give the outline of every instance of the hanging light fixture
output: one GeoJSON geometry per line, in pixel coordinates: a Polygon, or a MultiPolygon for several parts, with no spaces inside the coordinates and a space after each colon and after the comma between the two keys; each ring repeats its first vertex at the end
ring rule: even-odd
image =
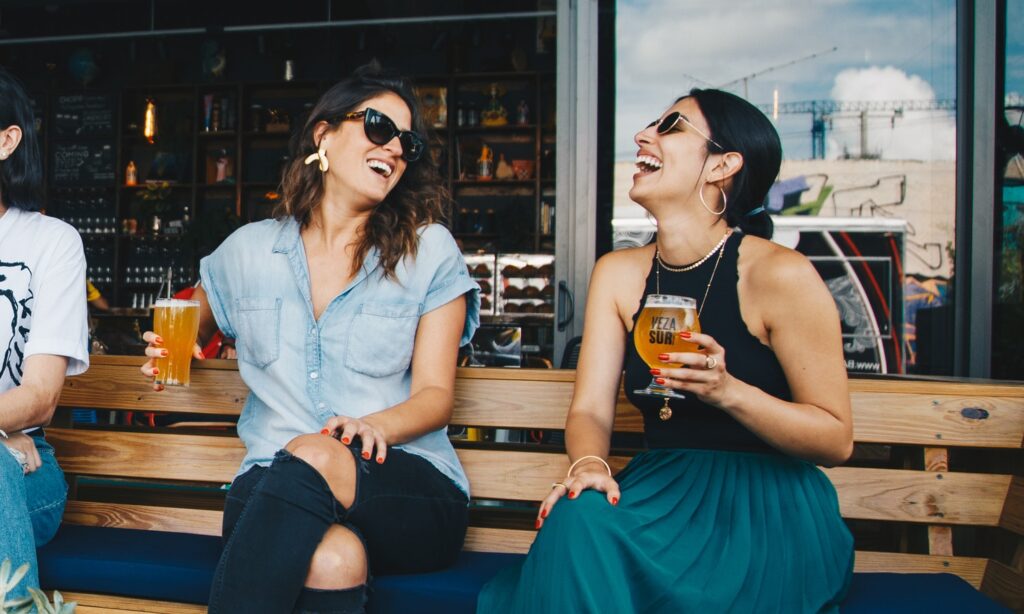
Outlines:
{"type": "Polygon", "coordinates": [[[146,105],[144,119],[143,134],[149,143],[153,144],[157,135],[158,130],[157,128],[156,107],[155,102],[152,98],[146,100],[146,105]]]}

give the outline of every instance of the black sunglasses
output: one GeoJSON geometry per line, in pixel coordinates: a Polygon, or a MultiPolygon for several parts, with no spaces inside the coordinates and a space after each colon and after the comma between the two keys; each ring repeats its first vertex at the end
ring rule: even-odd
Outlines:
{"type": "Polygon", "coordinates": [[[410,163],[419,159],[426,148],[426,143],[420,135],[412,131],[400,131],[395,124],[389,117],[374,109],[368,108],[364,110],[348,113],[343,116],[343,120],[363,119],[363,126],[366,137],[373,143],[377,145],[384,145],[397,136],[402,148],[401,157],[410,163]]]}
{"type": "Polygon", "coordinates": [[[724,147],[712,139],[679,112],[676,111],[669,114],[660,120],[656,120],[648,124],[647,128],[657,125],[656,132],[660,135],[664,135],[673,129],[680,121],[708,141],[723,151],[724,147]]]}

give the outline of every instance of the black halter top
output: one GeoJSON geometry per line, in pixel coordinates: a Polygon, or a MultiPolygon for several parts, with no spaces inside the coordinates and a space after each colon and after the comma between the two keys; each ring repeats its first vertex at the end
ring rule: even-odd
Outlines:
{"type": "MultiPolygon", "coordinates": [[[[632,393],[637,389],[643,389],[651,380],[650,370],[637,353],[631,332],[627,336],[625,363],[625,387],[628,398],[643,414],[647,444],[651,448],[692,448],[763,452],[778,452],[724,411],[700,401],[693,394],[687,394],[687,399],[671,399],[672,418],[665,420],[658,418],[663,399],[632,393]]],[[[791,400],[791,393],[782,368],[772,350],[751,334],[741,316],[738,295],[738,251],[744,235],[736,229],[726,243],[700,315],[701,330],[716,339],[726,350],[726,367],[731,375],[772,395],[785,400],[791,400]]],[[[693,297],[699,307],[718,258],[716,254],[696,268],[685,272],[672,272],[662,267],[660,273],[660,293],[693,297]]],[[[648,296],[656,293],[658,261],[652,259],[652,267],[647,277],[645,291],[638,310],[633,316],[634,328],[648,296]]]]}

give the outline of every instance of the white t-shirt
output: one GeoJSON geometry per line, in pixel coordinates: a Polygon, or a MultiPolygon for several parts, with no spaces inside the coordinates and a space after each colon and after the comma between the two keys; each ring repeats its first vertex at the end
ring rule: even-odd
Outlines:
{"type": "Polygon", "coordinates": [[[62,221],[39,214],[10,207],[0,218],[0,393],[21,384],[26,359],[31,355],[44,354],[68,357],[67,375],[77,375],[89,368],[87,310],[85,299],[86,263],[81,238],[75,229],[62,221]]]}

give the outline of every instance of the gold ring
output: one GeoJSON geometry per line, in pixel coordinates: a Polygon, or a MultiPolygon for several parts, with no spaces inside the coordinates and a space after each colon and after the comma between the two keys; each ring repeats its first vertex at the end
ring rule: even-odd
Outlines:
{"type": "Polygon", "coordinates": [[[554,482],[556,483],[552,483],[551,488],[552,490],[560,486],[564,488],[568,491],[569,490],[567,486],[564,483],[560,482],[554,482]]]}
{"type": "Polygon", "coordinates": [[[712,356],[706,356],[705,368],[708,370],[715,368],[717,364],[717,360],[712,356]]]}

